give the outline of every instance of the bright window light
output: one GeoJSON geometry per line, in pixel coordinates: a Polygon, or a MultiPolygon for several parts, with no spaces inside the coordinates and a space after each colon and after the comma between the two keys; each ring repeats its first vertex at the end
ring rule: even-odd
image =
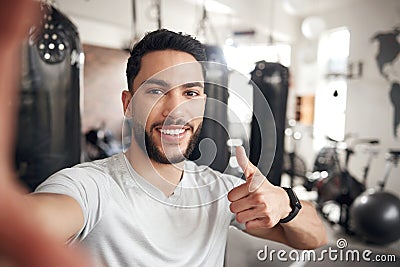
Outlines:
{"type": "Polygon", "coordinates": [[[318,150],[326,144],[326,135],[337,140],[343,140],[345,135],[346,104],[347,98],[347,81],[345,75],[347,71],[347,62],[349,54],[350,38],[350,32],[345,28],[340,28],[326,33],[320,40],[318,58],[318,64],[322,70],[321,75],[325,78],[321,80],[316,90],[314,129],[314,149],[318,150]],[[326,78],[326,74],[332,74],[335,73],[344,75],[333,76],[330,78],[326,78]]]}
{"type": "Polygon", "coordinates": [[[277,44],[275,45],[252,45],[230,46],[224,46],[224,53],[227,63],[228,67],[229,67],[244,74],[248,74],[253,70],[255,66],[255,62],[259,61],[264,60],[268,62],[279,62],[283,65],[289,67],[291,62],[291,49],[290,45],[286,44],[277,44]]]}

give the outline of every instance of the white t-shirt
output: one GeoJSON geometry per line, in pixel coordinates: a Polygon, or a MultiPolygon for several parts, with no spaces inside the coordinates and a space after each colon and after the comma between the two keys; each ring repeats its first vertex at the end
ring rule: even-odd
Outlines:
{"type": "Polygon", "coordinates": [[[229,224],[243,229],[243,225],[237,224],[234,214],[230,213],[227,192],[245,181],[233,176],[222,174],[204,166],[197,166],[194,162],[187,161],[184,165],[184,174],[180,182],[171,196],[167,198],[162,192],[136,173],[122,153],[106,159],[78,165],[72,168],[65,169],[51,176],[37,188],[35,192],[45,192],[65,194],[75,198],[81,206],[84,214],[84,226],[75,239],[80,240],[92,255],[96,266],[223,266],[229,224]]]}

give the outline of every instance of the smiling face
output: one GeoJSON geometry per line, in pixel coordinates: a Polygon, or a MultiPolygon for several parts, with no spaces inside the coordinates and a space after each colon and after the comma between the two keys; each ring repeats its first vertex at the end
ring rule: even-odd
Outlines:
{"type": "Polygon", "coordinates": [[[204,111],[205,99],[203,77],[201,66],[191,54],[173,50],[152,51],[143,56],[140,70],[133,82],[133,95],[125,91],[123,98],[125,112],[132,114],[134,141],[153,161],[164,164],[177,163],[182,161],[189,156],[196,144],[200,132],[204,111]]]}

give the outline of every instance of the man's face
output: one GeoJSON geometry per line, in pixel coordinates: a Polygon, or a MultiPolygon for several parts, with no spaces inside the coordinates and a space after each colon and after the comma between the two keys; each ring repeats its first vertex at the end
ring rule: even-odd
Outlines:
{"type": "Polygon", "coordinates": [[[141,68],[133,83],[133,96],[131,106],[132,111],[134,140],[149,158],[159,163],[168,164],[181,162],[190,155],[196,144],[200,133],[204,110],[205,100],[203,77],[201,66],[194,57],[187,53],[173,50],[151,52],[143,56],[141,63],[141,68]]]}

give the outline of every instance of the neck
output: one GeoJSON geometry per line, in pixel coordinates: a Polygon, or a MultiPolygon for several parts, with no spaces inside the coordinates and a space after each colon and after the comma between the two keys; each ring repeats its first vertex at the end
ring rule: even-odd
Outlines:
{"type": "Polygon", "coordinates": [[[166,196],[170,196],[173,192],[180,181],[183,174],[183,169],[184,161],[176,164],[163,164],[156,162],[148,157],[136,143],[132,142],[131,146],[125,154],[128,160],[135,171],[153,185],[163,192],[166,196]]]}

